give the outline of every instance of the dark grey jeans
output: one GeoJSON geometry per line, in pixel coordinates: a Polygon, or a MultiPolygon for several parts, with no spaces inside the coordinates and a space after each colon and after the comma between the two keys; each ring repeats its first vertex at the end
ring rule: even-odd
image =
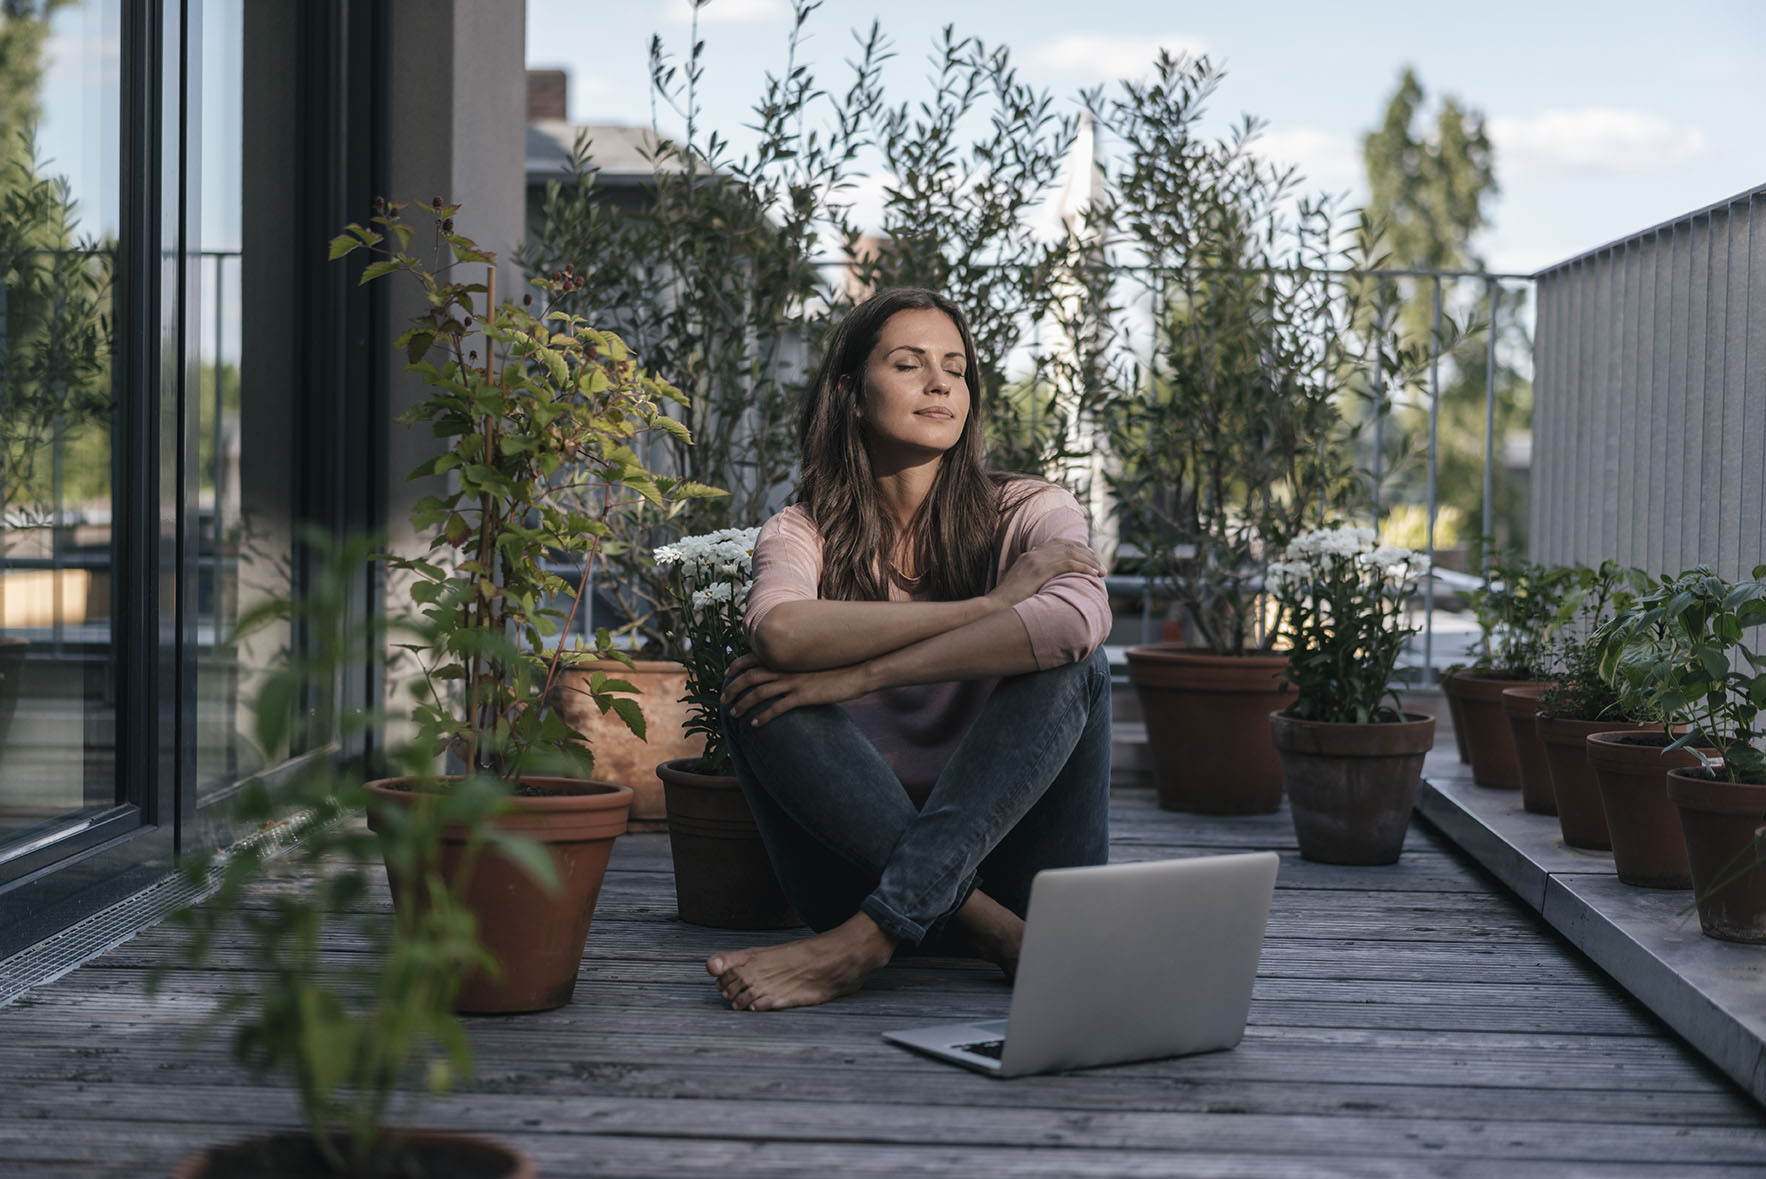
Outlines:
{"type": "Polygon", "coordinates": [[[794,709],[757,728],[729,716],[727,699],[722,722],[737,774],[786,897],[812,929],[830,929],[863,910],[885,931],[912,945],[939,931],[976,887],[1022,917],[1028,904],[1031,879],[1043,868],[1104,863],[1108,854],[1107,809],[1111,742],[1109,669],[1101,651],[1073,665],[1002,679],[943,769],[923,807],[917,809],[884,759],[842,706],[824,705],[794,709]]]}

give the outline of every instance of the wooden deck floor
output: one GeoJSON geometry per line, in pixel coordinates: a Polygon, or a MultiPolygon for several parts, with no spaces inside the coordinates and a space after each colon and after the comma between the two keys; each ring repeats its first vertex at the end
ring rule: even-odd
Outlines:
{"type": "MultiPolygon", "coordinates": [[[[1675,1176],[1766,1174],[1766,1119],[1759,1108],[1452,849],[1417,826],[1397,868],[1330,868],[1298,860],[1287,815],[1222,819],[1160,813],[1146,790],[1118,789],[1113,800],[1114,857],[1119,861],[1271,846],[1284,856],[1247,1036],[1232,1052],[1002,1083],[917,1057],[882,1042],[881,1030],[945,1019],[1003,1017],[1010,993],[989,967],[946,959],[907,960],[884,970],[864,993],[820,1009],[756,1015],[723,1010],[699,963],[712,949],[772,938],[683,927],[674,916],[666,836],[622,839],[590,939],[575,1003],[552,1014],[471,1021],[481,1076],[472,1090],[428,1102],[421,1121],[502,1135],[529,1149],[546,1175],[899,1176],[1675,1176]]],[[[177,935],[161,927],[0,1012],[0,1175],[162,1175],[189,1149],[295,1120],[288,1093],[245,1081],[214,1032],[186,1044],[233,970],[184,977],[158,1002],[142,997],[143,975],[177,935]]]]}

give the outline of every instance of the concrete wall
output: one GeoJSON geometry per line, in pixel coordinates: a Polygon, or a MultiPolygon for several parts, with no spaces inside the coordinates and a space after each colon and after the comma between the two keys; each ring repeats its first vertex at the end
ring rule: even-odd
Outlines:
{"type": "Polygon", "coordinates": [[[1664,574],[1705,562],[1733,578],[1766,561],[1766,185],[1554,266],[1538,275],[1531,548],[1535,561],[1597,563],[1606,557],[1664,574]]]}
{"type": "MultiPolygon", "coordinates": [[[[462,206],[455,228],[498,256],[498,297],[519,297],[524,287],[512,254],[525,233],[525,0],[391,0],[387,129],[387,198],[411,202],[406,215],[419,230],[412,246],[427,245],[428,225],[422,209],[434,196],[462,206]]],[[[391,422],[382,469],[386,480],[386,531],[391,549],[411,556],[426,553],[428,538],[414,536],[408,522],[411,507],[422,497],[442,491],[441,480],[406,481],[406,474],[438,448],[429,427],[407,427],[391,422]]],[[[389,421],[426,395],[426,387],[389,348],[386,356],[389,421]]],[[[390,342],[423,307],[422,297],[409,282],[388,288],[386,338],[390,342]]],[[[394,612],[410,608],[397,580],[389,577],[387,606],[394,612]]],[[[398,701],[402,671],[389,667],[386,689],[398,701]]]]}

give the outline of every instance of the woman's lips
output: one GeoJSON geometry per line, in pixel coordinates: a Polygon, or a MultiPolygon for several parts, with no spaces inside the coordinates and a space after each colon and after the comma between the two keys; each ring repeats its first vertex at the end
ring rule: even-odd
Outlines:
{"type": "Polygon", "coordinates": [[[954,420],[954,415],[948,410],[941,408],[931,408],[916,411],[916,416],[924,416],[933,417],[950,420],[954,420]]]}

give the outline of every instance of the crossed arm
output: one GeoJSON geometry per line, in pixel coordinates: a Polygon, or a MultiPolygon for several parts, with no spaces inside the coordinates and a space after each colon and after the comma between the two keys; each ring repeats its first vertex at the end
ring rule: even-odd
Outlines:
{"type": "Polygon", "coordinates": [[[1102,576],[1102,565],[1088,547],[1074,540],[1054,539],[1032,549],[1016,560],[996,587],[983,596],[954,602],[854,602],[799,600],[781,603],[763,618],[755,634],[755,653],[731,664],[731,716],[759,725],[799,705],[846,701],[883,688],[944,681],[1008,676],[1038,669],[1028,632],[1013,607],[1041,589],[1049,579],[1068,572],[1102,576]]]}

